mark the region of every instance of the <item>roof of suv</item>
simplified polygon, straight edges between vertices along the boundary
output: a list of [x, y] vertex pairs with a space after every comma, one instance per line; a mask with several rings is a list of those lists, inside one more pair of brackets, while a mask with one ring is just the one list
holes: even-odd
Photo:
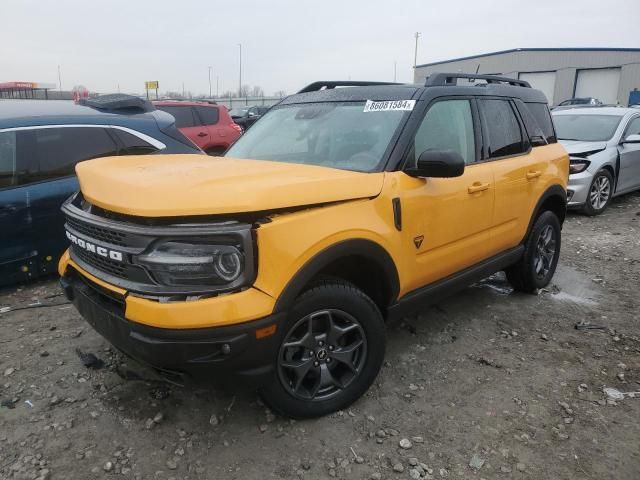
[[72, 101], [54, 100], [0, 100], [0, 129], [7, 128], [53, 124], [111, 124], [125, 126], [135, 123], [146, 122], [154, 122], [160, 126], [171, 125], [175, 120], [167, 113], [155, 110], [150, 112], [128, 113], [116, 110], [102, 110], [88, 106], [76, 104]]
[[[316, 82], [304, 88], [300, 93], [289, 96], [282, 100], [279, 105], [322, 102], [350, 102], [370, 100], [374, 101], [419, 99], [432, 92], [439, 92], [447, 95], [502, 96], [518, 98], [525, 102], [547, 103], [547, 99], [541, 91], [531, 88], [527, 82], [509, 78], [483, 75], [435, 73], [426, 79], [425, 84], [391, 84], [383, 82], [350, 82], [338, 81]], [[478, 80], [485, 81], [488, 83], [471, 83], [460, 85], [456, 85], [457, 79]]]

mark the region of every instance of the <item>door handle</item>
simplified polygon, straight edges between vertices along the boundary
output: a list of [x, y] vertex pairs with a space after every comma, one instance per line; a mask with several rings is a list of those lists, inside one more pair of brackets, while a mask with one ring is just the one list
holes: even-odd
[[541, 176], [543, 172], [539, 171], [529, 171], [528, 173], [527, 171], [526, 177], [528, 180], [532, 180]]
[[468, 193], [471, 194], [477, 193], [486, 190], [488, 190], [491, 184], [487, 183], [483, 184], [479, 182], [475, 182], [475, 183], [468, 187]]
[[197, 134], [199, 135], [197, 136], [202, 137], [207, 136], [207, 133], [205, 132], [201, 132]]

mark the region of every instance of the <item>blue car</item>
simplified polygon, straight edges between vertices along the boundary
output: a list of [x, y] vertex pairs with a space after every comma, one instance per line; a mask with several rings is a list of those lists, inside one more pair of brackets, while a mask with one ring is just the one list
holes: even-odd
[[103, 156], [178, 153], [204, 154], [178, 130], [172, 116], [135, 97], [119, 95], [109, 95], [85, 101], [83, 105], [60, 101], [16, 100], [0, 100], [0, 286], [31, 279], [56, 270], [57, 262], [67, 245], [63, 227], [64, 218], [60, 210], [61, 203], [79, 188], [74, 169], [78, 162]]

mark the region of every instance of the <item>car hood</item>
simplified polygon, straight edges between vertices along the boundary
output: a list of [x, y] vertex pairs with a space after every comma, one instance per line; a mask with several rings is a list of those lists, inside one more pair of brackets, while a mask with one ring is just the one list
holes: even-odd
[[361, 173], [324, 167], [277, 162], [188, 155], [149, 155], [139, 156], [106, 157], [80, 163], [75, 167], [83, 195], [90, 203], [107, 210], [130, 215], [152, 217], [226, 214], [274, 210], [364, 198], [376, 197], [382, 188], [385, 173]]
[[586, 141], [564, 140], [559, 141], [565, 148], [569, 154], [578, 154], [582, 153], [591, 152], [595, 153], [604, 150], [608, 144], [605, 142], [590, 142]]

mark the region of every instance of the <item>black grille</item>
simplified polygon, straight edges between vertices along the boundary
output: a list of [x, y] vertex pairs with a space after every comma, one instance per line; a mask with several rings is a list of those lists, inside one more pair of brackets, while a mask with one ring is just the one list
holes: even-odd
[[71, 245], [71, 253], [83, 262], [93, 267], [116, 276], [124, 277], [125, 265], [121, 262], [114, 261], [104, 257], [91, 253], [89, 253], [75, 245]]
[[100, 241], [114, 245], [121, 246], [126, 246], [126, 234], [121, 232], [114, 231], [110, 229], [95, 226], [88, 223], [80, 222], [73, 218], [67, 215], [66, 220], [69, 226], [79, 233]]

